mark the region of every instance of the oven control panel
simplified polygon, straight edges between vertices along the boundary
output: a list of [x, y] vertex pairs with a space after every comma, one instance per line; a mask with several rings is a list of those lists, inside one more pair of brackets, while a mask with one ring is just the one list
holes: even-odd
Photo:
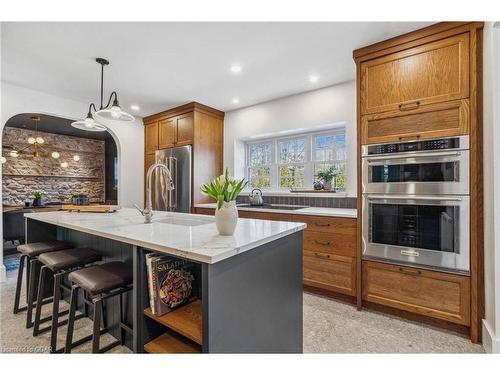
[[460, 148], [460, 137], [456, 137], [454, 138], [448, 138], [417, 141], [411, 142], [397, 143], [373, 145], [368, 146], [368, 155], [375, 155], [397, 153], [405, 152], [426, 151], [454, 149]]

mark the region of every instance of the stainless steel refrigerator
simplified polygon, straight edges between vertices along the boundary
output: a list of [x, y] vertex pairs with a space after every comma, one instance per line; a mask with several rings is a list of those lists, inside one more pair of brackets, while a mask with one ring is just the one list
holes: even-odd
[[190, 213], [191, 209], [191, 190], [192, 146], [182, 146], [155, 151], [155, 163], [165, 164], [171, 172], [174, 189], [168, 191], [169, 181], [165, 173], [159, 169], [156, 170], [153, 179], [153, 194], [152, 201], [154, 210], [183, 212]]

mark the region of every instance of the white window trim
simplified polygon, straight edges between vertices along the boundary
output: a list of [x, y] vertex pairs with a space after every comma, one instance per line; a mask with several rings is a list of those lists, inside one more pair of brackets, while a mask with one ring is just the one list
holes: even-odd
[[[249, 141], [245, 142], [245, 178], [249, 181], [250, 157], [249, 149], [251, 144], [260, 144], [271, 143], [271, 152], [270, 177], [270, 188], [261, 188], [264, 192], [285, 193], [290, 193], [290, 188], [281, 188], [278, 186], [279, 182], [279, 165], [305, 165], [305, 174], [306, 188], [314, 182], [314, 172], [316, 164], [330, 164], [345, 163], [346, 173], [348, 169], [348, 165], [347, 154], [345, 160], [339, 159], [335, 159], [324, 161], [316, 161], [314, 153], [314, 141], [317, 136], [342, 133], [346, 136], [346, 127], [338, 127], [333, 129], [319, 131], [315, 131], [284, 137], [277, 137], [261, 138], [257, 140]], [[280, 164], [278, 154], [278, 142], [306, 138], [306, 153], [304, 163], [292, 163]], [[333, 193], [337, 196], [345, 194], [345, 192]], [[346, 150], [348, 142], [346, 137]], [[345, 184], [348, 185], [349, 181]]]

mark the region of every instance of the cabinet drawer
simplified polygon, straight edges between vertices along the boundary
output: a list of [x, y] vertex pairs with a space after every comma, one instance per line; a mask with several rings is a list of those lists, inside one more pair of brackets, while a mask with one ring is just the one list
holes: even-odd
[[348, 218], [328, 217], [324, 216], [302, 215], [293, 215], [293, 221], [299, 222], [303, 222], [307, 224], [307, 231], [312, 231], [329, 233], [342, 234], [356, 234], [356, 219], [352, 218]]
[[375, 114], [362, 116], [361, 120], [362, 134], [362, 144], [393, 142], [397, 142], [402, 140], [423, 139], [453, 136], [461, 135], [469, 133], [469, 115], [470, 111], [468, 99], [435, 104], [407, 111], [392, 111], [381, 114]]
[[459, 99], [468, 98], [469, 94], [469, 34], [465, 33], [422, 45], [361, 63], [360, 67], [361, 83], [360, 101], [362, 114], [378, 113], [393, 110], [404, 109], [408, 106], [423, 105]]
[[468, 326], [470, 322], [470, 282], [469, 277], [407, 267], [380, 263], [376, 262], [363, 261], [362, 272], [362, 294], [364, 300], [399, 309], [423, 315], [441, 319]]
[[356, 234], [335, 234], [305, 230], [304, 233], [303, 246], [305, 250], [315, 251], [332, 254], [354, 257], [356, 256], [355, 252], [356, 242]]
[[353, 258], [309, 251], [304, 251], [303, 264], [303, 278], [304, 284], [315, 287], [329, 290], [353, 296], [356, 294], [356, 276], [355, 267], [356, 263]]
[[198, 214], [214, 216], [215, 212], [215, 209], [207, 208], [195, 208], [195, 213]]
[[276, 213], [263, 212], [247, 211], [239, 210], [238, 212], [238, 216], [242, 218], [249, 218], [265, 220], [278, 221], [292, 221], [291, 219], [291, 215]]

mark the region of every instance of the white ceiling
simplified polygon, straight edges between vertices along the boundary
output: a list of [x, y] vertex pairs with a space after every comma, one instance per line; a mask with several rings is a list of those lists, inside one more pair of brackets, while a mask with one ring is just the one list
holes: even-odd
[[[2, 80], [15, 84], [87, 103], [91, 100], [99, 100], [99, 67], [94, 57], [106, 57], [111, 63], [105, 71], [105, 92], [109, 95], [112, 89], [118, 92], [121, 105], [126, 109], [132, 104], [137, 104], [142, 109], [135, 113], [143, 117], [193, 100], [226, 111], [354, 79], [355, 69], [351, 50], [426, 26], [431, 23], [405, 22], [259, 23], [108, 23], [2, 23]], [[237, 76], [229, 71], [232, 64], [240, 64], [243, 70]], [[310, 83], [308, 78], [312, 73], [320, 78], [316, 84]], [[241, 101], [236, 105], [231, 102], [237, 96]]]

